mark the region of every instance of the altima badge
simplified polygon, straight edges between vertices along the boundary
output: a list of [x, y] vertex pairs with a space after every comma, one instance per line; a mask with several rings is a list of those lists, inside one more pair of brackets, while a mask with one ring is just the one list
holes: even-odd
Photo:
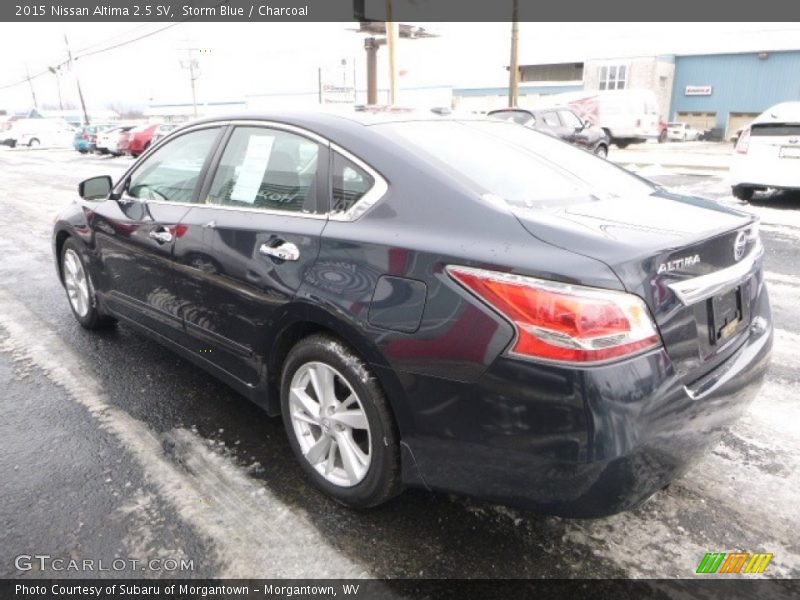
[[698, 254], [680, 258], [659, 264], [657, 273], [660, 274], [665, 272], [669, 272], [690, 267], [695, 265], [701, 262]]

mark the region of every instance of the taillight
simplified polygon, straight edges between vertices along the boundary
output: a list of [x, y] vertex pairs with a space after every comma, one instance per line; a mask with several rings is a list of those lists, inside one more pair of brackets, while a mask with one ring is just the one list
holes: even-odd
[[447, 271], [457, 281], [478, 297], [498, 311], [514, 324], [517, 335], [510, 352], [517, 356], [580, 363], [589, 363], [618, 358], [658, 347], [661, 341], [647, 307], [639, 297], [628, 293], [561, 283], [461, 266], [448, 266]]
[[751, 131], [749, 127], [743, 130], [740, 135], [737, 141], [735, 149], [737, 153], [743, 154], [747, 154], [749, 146], [750, 133]]

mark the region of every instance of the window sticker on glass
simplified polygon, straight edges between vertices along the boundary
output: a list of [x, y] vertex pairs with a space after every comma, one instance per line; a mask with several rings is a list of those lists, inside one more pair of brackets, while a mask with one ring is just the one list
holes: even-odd
[[241, 165], [236, 182], [230, 196], [231, 200], [247, 203], [254, 204], [265, 174], [274, 141], [273, 136], [253, 135], [249, 139], [244, 159]]

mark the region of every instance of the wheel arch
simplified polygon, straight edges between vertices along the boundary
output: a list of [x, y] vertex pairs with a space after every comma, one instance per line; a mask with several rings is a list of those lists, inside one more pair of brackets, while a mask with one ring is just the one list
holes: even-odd
[[281, 323], [280, 329], [268, 339], [265, 351], [267, 400], [265, 408], [270, 415], [280, 414], [280, 378], [284, 362], [292, 347], [302, 339], [314, 334], [327, 334], [340, 340], [348, 346], [367, 363], [386, 396], [401, 437], [410, 423], [410, 415], [406, 407], [404, 387], [375, 344], [369, 340], [367, 335], [342, 319], [315, 305], [301, 302], [296, 303], [284, 312], [276, 321]]

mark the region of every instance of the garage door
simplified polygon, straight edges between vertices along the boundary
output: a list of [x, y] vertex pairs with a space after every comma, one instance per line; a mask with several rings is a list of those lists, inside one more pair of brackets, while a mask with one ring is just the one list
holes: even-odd
[[706, 112], [677, 112], [677, 121], [687, 123], [691, 126], [702, 131], [716, 127], [716, 113]]
[[733, 137], [739, 129], [746, 127], [760, 113], [735, 113], [731, 112], [729, 118], [726, 133], [726, 138], [729, 139]]

